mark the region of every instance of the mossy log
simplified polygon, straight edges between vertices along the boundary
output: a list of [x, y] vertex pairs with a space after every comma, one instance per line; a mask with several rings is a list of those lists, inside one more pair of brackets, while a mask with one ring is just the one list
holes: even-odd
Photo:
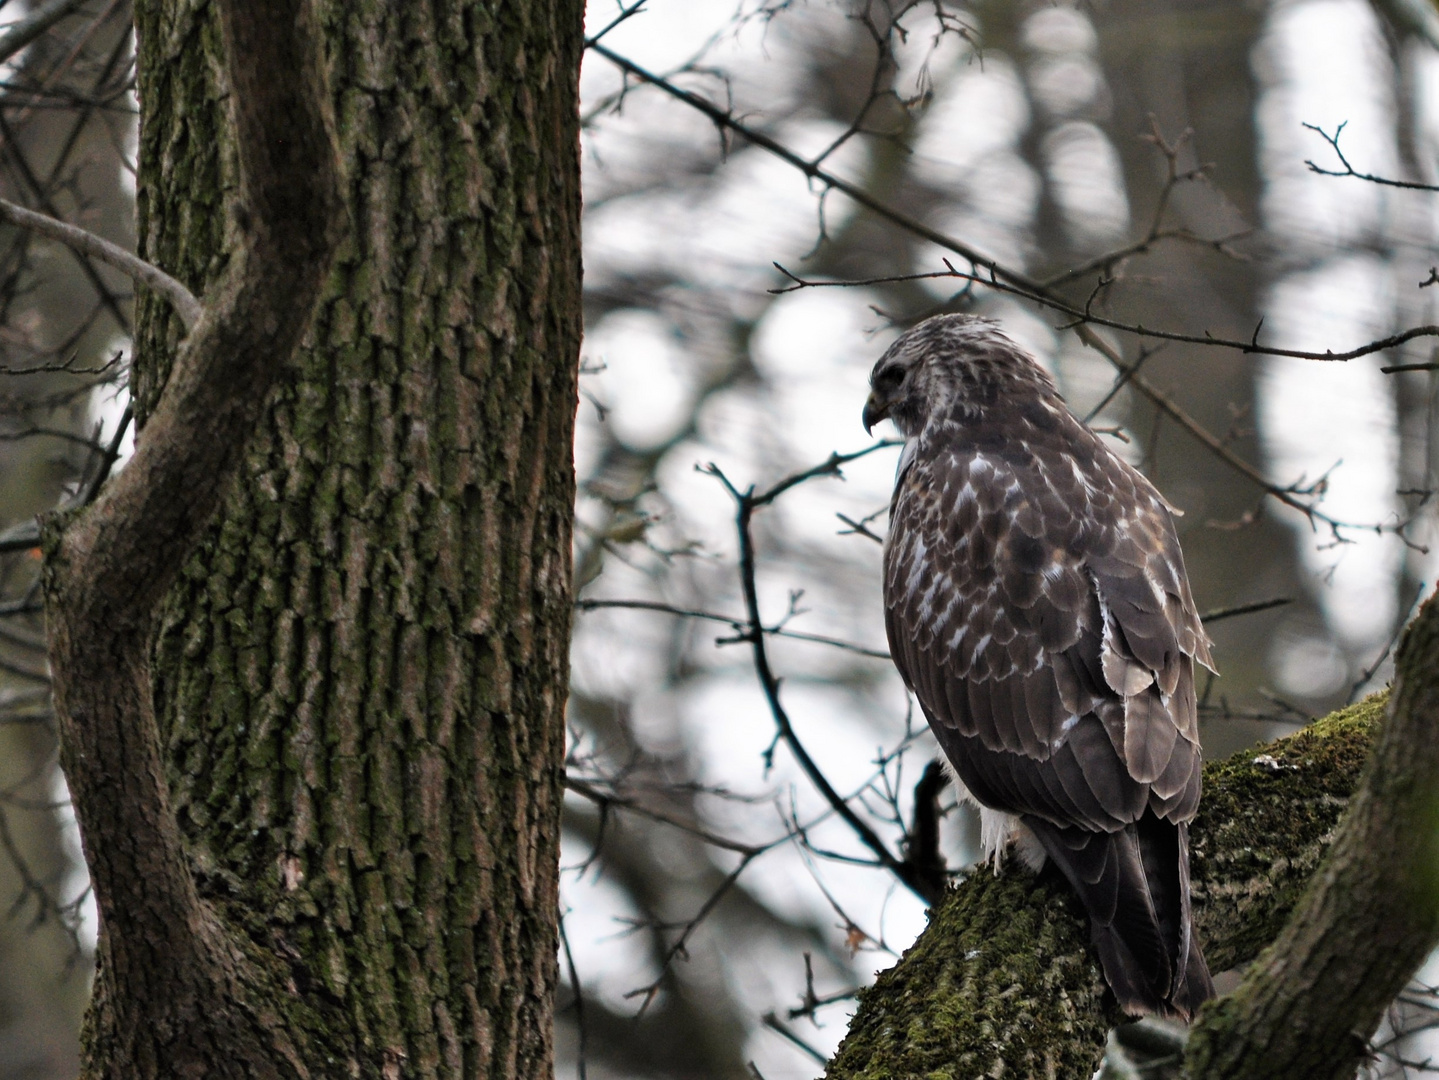
[[[1063, 881], [1042, 871], [1038, 877], [1012, 862], [998, 875], [978, 870], [960, 883], [931, 915], [930, 925], [899, 962], [862, 993], [849, 1032], [825, 1074], [832, 1080], [887, 1080], [891, 1078], [1090, 1077], [1101, 1062], [1107, 1030], [1123, 1020], [1106, 988], [1081, 908]], [[1197, 928], [1212, 969], [1218, 972], [1250, 961], [1278, 934], [1329, 844], [1364, 767], [1387, 702], [1385, 693], [1315, 722], [1294, 735], [1206, 766], [1204, 799], [1191, 831], [1192, 873]]]

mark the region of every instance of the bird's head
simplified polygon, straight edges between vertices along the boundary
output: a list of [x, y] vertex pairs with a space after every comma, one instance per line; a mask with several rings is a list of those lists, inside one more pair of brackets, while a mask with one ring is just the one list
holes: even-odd
[[866, 432], [883, 419], [891, 419], [907, 439], [921, 434], [931, 417], [975, 419], [1002, 397], [1009, 398], [1029, 392], [1046, 396], [1056, 394], [1052, 379], [1023, 350], [1001, 332], [995, 321], [965, 314], [933, 316], [899, 336], [876, 363], [870, 377], [871, 392], [861, 416]]

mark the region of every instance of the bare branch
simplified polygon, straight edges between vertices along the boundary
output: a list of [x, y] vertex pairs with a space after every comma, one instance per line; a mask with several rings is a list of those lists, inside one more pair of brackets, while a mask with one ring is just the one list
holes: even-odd
[[685, 90], [643, 68], [599, 42], [590, 47], [630, 75], [654, 86], [699, 111], [719, 127], [739, 135], [796, 168], [809, 178], [840, 192], [881, 217], [976, 264], [993, 268], [997, 275], [1027, 287], [1038, 287], [1038, 283], [999, 265], [968, 245], [947, 236], [891, 208], [862, 189], [801, 156], [771, 137], [737, 120], [729, 113], [698, 95]]
[[39, 614], [44, 610], [41, 604], [37, 599], [27, 598], [17, 601], [4, 603], [0, 603], [0, 618]]
[[564, 781], [566, 788], [596, 804], [603, 811], [612, 806], [618, 806], [638, 815], [691, 834], [713, 846], [750, 857], [758, 855], [789, 839], [785, 836], [765, 844], [748, 844], [723, 837], [695, 824], [649, 808], [635, 800], [609, 792], [602, 791], [590, 782], [567, 775]]
[[[120, 423], [107, 446], [100, 448], [100, 459], [95, 476], [76, 498], [64, 508], [87, 505], [95, 500], [103, 483], [109, 476], [119, 456], [121, 444], [133, 419], [133, 406], [127, 405]], [[0, 554], [36, 549], [41, 543], [41, 530], [37, 521], [33, 519], [21, 523], [0, 534]], [[66, 432], [51, 432], [36, 429], [32, 434], [52, 434], [68, 438], [77, 438]], [[81, 439], [86, 446], [95, 446], [90, 441]], [[0, 605], [0, 616], [6, 614], [4, 607]]]
[[855, 988], [821, 996], [815, 991], [812, 955], [807, 951], [803, 954], [804, 958], [806, 980], [801, 1005], [788, 1011], [788, 1018], [792, 1020], [807, 1017], [813, 1019], [818, 1009], [827, 1005], [855, 998], [859, 992]]
[[719, 127], [739, 135], [796, 168], [808, 178], [840, 192], [868, 210], [919, 237], [957, 254], [976, 268], [972, 273], [962, 272], [946, 262], [947, 272], [890, 276], [853, 281], [807, 281], [780, 268], [794, 282], [792, 286], [771, 291], [784, 292], [803, 287], [867, 285], [950, 277], [1004, 292], [1072, 317], [1065, 330], [1092, 324], [1146, 338], [1233, 349], [1248, 354], [1278, 356], [1325, 361], [1344, 361], [1394, 348], [1416, 338], [1439, 336], [1439, 325], [1420, 326], [1340, 352], [1297, 350], [1260, 346], [1255, 339], [1225, 339], [1209, 333], [1192, 334], [1156, 329], [1097, 316], [1060, 299], [1047, 285], [981, 254], [978, 250], [892, 208], [860, 188], [799, 155], [770, 136], [734, 118], [728, 111], [650, 72], [598, 42], [591, 48], [632, 76], [650, 84], [699, 111]]
[[[718, 639], [719, 644], [730, 644], [749, 640], [744, 636], [748, 624], [744, 618], [699, 610], [688, 609], [653, 601], [618, 599], [582, 599], [575, 602], [576, 609], [583, 611], [610, 609], [644, 610], [687, 618], [723, 623], [732, 627], [740, 637]], [[762, 627], [764, 634], [834, 647], [876, 659], [890, 659], [890, 654], [886, 651], [872, 649], [837, 638], [785, 629], [779, 626]]]
[[644, 13], [644, 5], [647, 0], [635, 0], [628, 7], [620, 2], [618, 14], [607, 24], [585, 41], [585, 47], [590, 47], [596, 44], [618, 26], [635, 16]]
[[1329, 144], [1344, 167], [1342, 171], [1323, 169], [1311, 160], [1306, 159], [1305, 163], [1311, 172], [1321, 175], [1336, 177], [1353, 177], [1378, 185], [1403, 189], [1433, 192], [1439, 192], [1439, 186], [1418, 182], [1396, 180], [1356, 171], [1340, 149], [1339, 140], [1343, 130], [1348, 125], [1346, 121], [1340, 123], [1332, 135], [1325, 132], [1321, 127], [1304, 122], [1303, 127], [1317, 133]]
[[559, 935], [572, 989], [578, 1036], [577, 1061], [577, 1072], [578, 1080], [587, 1080], [587, 1030], [582, 987], [573, 955], [565, 923], [565, 918], [562, 913], [558, 922]]
[[0, 219], [66, 245], [76, 251], [110, 265], [165, 297], [183, 321], [187, 330], [193, 330], [203, 311], [203, 306], [184, 285], [160, 269], [91, 232], [0, 199]]
[[859, 535], [879, 544], [883, 545], [884, 539], [868, 528], [868, 524], [887, 511], [888, 507], [883, 507], [878, 511], [858, 521], [854, 520], [842, 513], [836, 512], [836, 517], [849, 528], [841, 531], [837, 535]]
[[1171, 398], [1143, 377], [1132, 372], [1117, 349], [1086, 325], [1078, 328], [1081, 339], [1101, 353], [1121, 373], [1130, 372], [1130, 383], [1163, 413], [1174, 420], [1219, 459], [1252, 482], [1268, 496], [1304, 514], [1311, 523], [1321, 523], [1329, 527], [1337, 536], [1342, 529], [1353, 528], [1393, 533], [1410, 546], [1414, 546], [1404, 534], [1409, 523], [1356, 525], [1340, 521], [1320, 511], [1313, 501], [1306, 501], [1302, 496], [1315, 494], [1323, 488], [1317, 483], [1302, 489], [1297, 484], [1286, 487], [1274, 484], [1256, 467], [1231, 450], [1225, 441], [1216, 436], [1192, 417]]
[[[599, 43], [592, 47], [628, 74], [657, 88], [697, 110], [724, 130], [733, 131], [830, 189], [840, 191], [871, 212], [916, 236], [957, 254], [972, 265], [972, 272], [959, 271], [946, 259], [946, 272], [872, 278], [859, 282], [807, 281], [775, 264], [793, 285], [772, 291], [783, 292], [793, 288], [887, 283], [949, 277], [965, 281], [965, 290], [980, 285], [1065, 314], [1071, 319], [1061, 328], [1073, 330], [1085, 344], [1101, 352], [1134, 387], [1220, 459], [1270, 496], [1304, 514], [1311, 524], [1322, 524], [1331, 530], [1336, 542], [1344, 542], [1343, 529], [1361, 529], [1392, 533], [1414, 551], [1427, 550], [1407, 537], [1408, 521], [1377, 524], [1344, 523], [1318, 510], [1316, 499], [1302, 497], [1319, 493], [1271, 483], [1260, 470], [1239, 456], [1165, 394], [1135, 372], [1137, 366], [1126, 363], [1120, 351], [1103, 339], [1094, 328], [1101, 326], [1147, 339], [1233, 349], [1246, 354], [1282, 356], [1325, 361], [1344, 361], [1391, 349], [1417, 338], [1439, 336], [1439, 325], [1419, 326], [1342, 352], [1293, 350], [1259, 345], [1258, 329], [1246, 340], [1152, 329], [1094, 315], [1091, 310], [1078, 308], [1053, 292], [1052, 287], [986, 257], [972, 247], [886, 205], [862, 189], [838, 177], [698, 95], [644, 69]], [[1170, 161], [1170, 175], [1176, 183], [1182, 176], [1173, 168], [1178, 144], [1165, 143], [1156, 130], [1153, 140]]]
[[771, 1011], [764, 1014], [762, 1018], [764, 1025], [777, 1033], [803, 1052], [819, 1065], [824, 1066], [828, 1061], [828, 1057], [810, 1044], [801, 1037], [779, 1018], [775, 1012]]
[[[928, 877], [934, 891], [942, 894], [949, 882], [949, 874], [940, 845], [941, 794], [951, 781], [939, 758], [929, 761], [915, 786], [912, 822], [904, 842], [906, 859], [918, 873]], [[893, 803], [898, 811], [897, 798]]]
[[1142, 347], [1135, 361], [1120, 372], [1102, 399], [1092, 407], [1083, 420], [1086, 425], [1090, 424], [1098, 415], [1119, 393], [1128, 383], [1130, 379], [1137, 375], [1146, 362], [1166, 346], [1162, 343], [1149, 349]]
[[1267, 600], [1254, 602], [1216, 610], [1200, 615], [1201, 623], [1207, 624], [1242, 615], [1256, 613], [1287, 605], [1294, 602], [1292, 597], [1280, 597]]
[[1389, 656], [1411, 618], [1415, 609], [1423, 598], [1425, 590], [1425, 582], [1420, 582], [1411, 603], [1396, 621], [1393, 631], [1371, 665], [1364, 669], [1357, 680], [1352, 684], [1347, 700], [1351, 704], [1358, 698], [1360, 690], [1374, 677]]
[[943, 892], [935, 890], [929, 876], [918, 871], [912, 862], [896, 857], [886, 844], [835, 789], [802, 744], [780, 699], [780, 684], [769, 663], [758, 603], [755, 554], [751, 526], [754, 511], [773, 502], [780, 494], [815, 477], [839, 475], [839, 465], [880, 448], [875, 446], [851, 455], [833, 454], [823, 463], [785, 478], [758, 495], [752, 486], [741, 493], [713, 463], [701, 470], [718, 479], [735, 501], [741, 586], [747, 613], [747, 638], [751, 644], [754, 666], [777, 728], [778, 739], [786, 744], [804, 772], [832, 808], [883, 866], [929, 905], [936, 904]]
[[[1028, 872], [1012, 859], [1001, 874], [971, 873], [949, 893], [918, 940], [861, 1000], [844, 1042], [826, 1074], [829, 1080], [856, 1080], [877, 1075], [926, 1076], [952, 1071], [954, 1061], [966, 1062], [963, 1076], [999, 1075], [1088, 1077], [1095, 1071], [1107, 1031], [1122, 1020], [1103, 979], [1083, 920], [1062, 880]], [[1378, 697], [1312, 725], [1295, 735], [1205, 766], [1205, 808], [1191, 831], [1196, 928], [1216, 969], [1244, 964], [1277, 933], [1323, 856], [1366, 761], [1382, 706]], [[1322, 1071], [1259, 1068], [1246, 1077], [1322, 1076]], [[1366, 964], [1374, 951], [1368, 945], [1350, 950], [1353, 965]], [[1335, 1023], [1332, 1035], [1342, 1039], [1350, 1029]]]
[[0, 534], [0, 554], [37, 549], [40, 543], [40, 528], [34, 519], [18, 524]]
[[[46, 616], [62, 754], [104, 923], [101, 954], [118, 968], [171, 964], [198, 994], [233, 996], [237, 955], [198, 896], [167, 789], [145, 655], [155, 609], [219, 502], [222, 489], [241, 459], [272, 387], [304, 333], [339, 237], [338, 165], [330, 127], [318, 17], [310, 0], [223, 0], [218, 4], [234, 120], [243, 228], [225, 274], [211, 289], [203, 315], [183, 342], [129, 466], [103, 488], [93, 505], [48, 517], [44, 531]], [[203, 1018], [216, 1045], [248, 1043], [231, 1014]]]
[[1078, 307], [1034, 284], [1026, 286], [1012, 283], [1013, 275], [1002, 271], [998, 264], [985, 260], [974, 261], [975, 271], [960, 270], [944, 259], [947, 270], [855, 280], [815, 280], [802, 278], [775, 264], [790, 279], [792, 284], [768, 291], [781, 294], [807, 288], [859, 287], [883, 284], [951, 278], [1017, 297], [1066, 316], [1071, 320], [1059, 329], [1074, 329], [1084, 326], [1097, 326], [1148, 339], [1230, 349], [1246, 354], [1283, 357], [1330, 362], [1342, 362], [1385, 351], [1419, 338], [1439, 336], [1439, 325], [1422, 325], [1339, 352], [1290, 349], [1260, 345], [1257, 340], [1259, 326], [1248, 339], [1218, 337], [1206, 331], [1198, 334], [1156, 329], [1095, 314], [1089, 305]]
[[6, 62], [67, 16], [77, 11], [88, 0], [52, 0], [49, 4], [32, 11], [26, 17], [11, 25], [0, 37], [0, 63]]
[[[6, 110], [0, 110], [0, 138], [11, 150], [9, 157], [19, 175], [31, 191], [38, 206], [51, 218], [58, 220], [60, 216], [52, 198], [62, 165], [58, 162], [47, 180], [42, 181], [31, 167], [26, 155], [18, 149], [21, 144], [6, 116]], [[121, 304], [121, 298], [116, 296], [88, 257], [67, 245], [69, 251], [108, 311], [126, 334], [131, 334], [132, 330], [129, 319]], [[127, 47], [125, 38], [121, 36], [110, 60], [114, 64]], [[76, 141], [83, 126], [83, 118], [75, 127], [71, 146]]]
[[685, 924], [679, 936], [666, 952], [660, 967], [660, 973], [652, 983], [626, 993], [625, 998], [642, 998], [638, 1014], [643, 1015], [658, 993], [665, 976], [674, 960], [685, 955], [689, 940], [714, 910], [754, 859], [755, 855], [745, 855], [734, 869], [711, 894], [694, 917]]

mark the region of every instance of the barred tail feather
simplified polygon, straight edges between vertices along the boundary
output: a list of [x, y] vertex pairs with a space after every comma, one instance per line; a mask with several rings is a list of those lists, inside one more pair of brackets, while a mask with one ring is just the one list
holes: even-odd
[[1189, 894], [1187, 825], [1163, 821], [1148, 810], [1140, 820], [1111, 833], [1059, 827], [1029, 816], [1024, 820], [1077, 893], [1090, 916], [1092, 937], [1099, 953], [1105, 976], [1122, 1009], [1129, 1014], [1155, 1014], [1188, 1020], [1215, 991], [1192, 925]]

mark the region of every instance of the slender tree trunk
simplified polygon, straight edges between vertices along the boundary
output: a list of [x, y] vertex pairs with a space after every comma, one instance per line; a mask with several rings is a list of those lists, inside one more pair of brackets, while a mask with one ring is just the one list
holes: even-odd
[[[125, 878], [148, 862], [80, 810], [104, 922], [86, 1065], [93, 1076], [549, 1077], [555, 976], [558, 829], [571, 594], [572, 435], [580, 329], [577, 78], [583, 23], [579, 0], [323, 3], [319, 2], [348, 228], [296, 358], [265, 406], [235, 478], [154, 618], [136, 711], [151, 718], [160, 750], [159, 836], [171, 817], [180, 864], [151, 863], [182, 924], [170, 934], [162, 913], [135, 929], [132, 910], [152, 903], [156, 882]], [[197, 0], [137, 2], [142, 121], [139, 199], [142, 254], [205, 295], [227, 270], [250, 226], [230, 113], [246, 92], [226, 74], [215, 4]], [[140, 302], [134, 388], [140, 422], [159, 421], [182, 328], [158, 300]], [[222, 970], [189, 978], [188, 949]], [[213, 1016], [238, 1015], [236, 1041]]]

